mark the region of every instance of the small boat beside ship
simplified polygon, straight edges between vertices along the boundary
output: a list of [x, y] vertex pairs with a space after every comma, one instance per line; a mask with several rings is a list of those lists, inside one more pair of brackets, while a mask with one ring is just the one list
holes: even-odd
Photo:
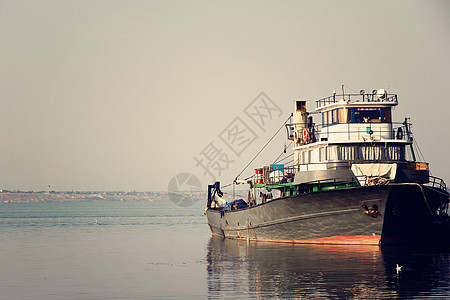
[[[389, 94], [382, 88], [369, 93], [362, 91], [358, 94], [335, 94], [316, 101], [317, 108], [312, 112], [307, 111], [307, 100], [296, 100], [290, 123], [286, 124], [287, 138], [293, 145], [293, 161], [292, 165], [274, 164], [256, 168], [253, 176], [244, 180], [234, 179], [234, 184], [249, 184], [248, 197], [225, 202], [220, 182], [209, 185], [206, 214], [212, 234], [222, 237], [274, 242], [317, 244], [359, 244], [380, 245], [414, 243], [450, 244], [449, 193], [445, 183], [442, 179], [430, 175], [429, 163], [417, 160], [414, 152], [411, 125], [407, 119], [400, 123], [392, 122], [392, 109], [399, 104], [397, 94]], [[320, 125], [313, 122], [317, 115], [322, 120]]]

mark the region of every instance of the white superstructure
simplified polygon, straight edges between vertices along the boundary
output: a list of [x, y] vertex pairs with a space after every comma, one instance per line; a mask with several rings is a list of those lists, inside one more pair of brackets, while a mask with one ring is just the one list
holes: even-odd
[[[410, 130], [410, 125], [406, 120], [401, 123], [392, 122], [392, 108], [398, 105], [397, 94], [387, 94], [382, 88], [369, 94], [363, 91], [359, 94], [351, 94], [333, 95], [316, 101], [317, 107], [314, 112], [308, 113], [306, 109], [307, 100], [296, 100], [292, 124], [287, 124], [288, 135], [293, 144], [295, 173], [301, 173], [305, 180], [311, 178], [317, 174], [309, 176], [306, 172], [311, 171], [337, 170], [350, 169], [353, 164], [390, 164], [395, 163], [406, 164], [406, 146], [412, 145], [412, 138]], [[321, 124], [317, 125], [313, 122], [312, 116], [321, 118]], [[414, 154], [412, 150], [413, 161], [415, 161]]]

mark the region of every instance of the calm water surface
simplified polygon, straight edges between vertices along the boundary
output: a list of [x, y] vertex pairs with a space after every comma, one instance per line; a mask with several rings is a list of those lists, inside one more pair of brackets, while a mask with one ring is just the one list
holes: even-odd
[[[202, 209], [203, 203], [190, 208], [178, 208], [170, 202], [103, 202], [54, 203], [16, 203], [0, 204], [0, 289], [1, 299], [144, 299], [167, 298], [194, 299], [217, 298], [350, 298], [363, 299], [386, 298], [439, 299], [450, 298], [450, 250], [403, 247], [387, 248], [351, 246], [307, 246], [261, 243], [211, 238]], [[397, 263], [402, 266], [402, 271], [397, 273], [395, 267]]]

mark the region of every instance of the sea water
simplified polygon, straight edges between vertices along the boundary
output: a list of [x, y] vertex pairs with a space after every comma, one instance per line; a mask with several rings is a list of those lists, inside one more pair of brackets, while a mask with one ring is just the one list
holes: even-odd
[[[193, 207], [181, 208], [168, 201], [140, 201], [55, 202], [31, 203], [0, 203], [0, 299], [147, 299], [176, 298], [180, 299], [231, 298], [299, 298], [303, 299], [348, 298], [372, 299], [377, 298], [450, 298], [450, 249], [437, 248], [395, 247], [381, 248], [374, 246], [317, 246], [276, 244], [212, 238], [203, 211], [204, 203], [197, 203]], [[402, 267], [399, 272], [396, 268], [397, 264]]]

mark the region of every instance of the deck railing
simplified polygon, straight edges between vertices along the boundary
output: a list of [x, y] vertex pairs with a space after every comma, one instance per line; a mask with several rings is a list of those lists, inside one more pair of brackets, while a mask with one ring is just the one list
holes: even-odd
[[428, 186], [442, 190], [448, 192], [446, 184], [443, 179], [438, 177], [432, 176], [430, 174], [429, 178], [429, 182], [425, 184]]
[[352, 178], [347, 177], [339, 178], [334, 178], [315, 180], [311, 181], [302, 183], [302, 185], [312, 185], [312, 184], [320, 186], [326, 184], [327, 187], [332, 186], [330, 187], [335, 187], [339, 185], [341, 185], [345, 183], [349, 184], [350, 183], [355, 183], [359, 185], [362, 181], [366, 182], [367, 180], [367, 176], [365, 175], [361, 175], [357, 176], [353, 176]]
[[317, 108], [331, 104], [341, 102], [391, 102], [398, 103], [397, 94], [387, 94], [381, 97], [375, 93], [367, 93], [369, 94], [363, 93], [365, 94], [334, 94], [331, 96], [320, 99], [316, 101]]
[[[364, 138], [367, 139], [371, 138], [380, 139], [388, 137], [388, 139], [394, 139], [407, 141], [412, 139], [413, 135], [410, 131], [409, 136], [406, 133], [405, 124], [401, 122], [392, 122], [390, 123], [339, 123], [331, 125], [315, 124], [311, 125], [300, 123], [296, 123], [286, 124], [288, 139], [294, 140], [296, 135], [302, 144], [311, 143], [339, 136], [351, 140], [356, 138], [360, 140]], [[303, 141], [302, 131], [295, 134], [295, 127], [302, 128], [308, 128], [309, 137], [307, 142]], [[339, 124], [346, 124], [348, 125], [346, 129], [340, 128], [342, 130], [336, 131], [334, 126]], [[389, 124], [391, 125], [389, 129], [377, 128], [376, 124]], [[351, 126], [356, 124], [364, 126], [366, 128], [357, 127], [359, 128], [354, 128]], [[408, 128], [410, 128], [411, 124], [407, 123]]]
[[[275, 169], [270, 169], [270, 172], [267, 174], [263, 174], [262, 178], [255, 178], [254, 183], [258, 184], [257, 183], [257, 179], [261, 179], [264, 184], [274, 185], [279, 184], [290, 183], [294, 182], [295, 174], [302, 170], [302, 171], [317, 170], [317, 166], [325, 164], [323, 163], [310, 163], [308, 164], [299, 164], [282, 168]], [[328, 163], [327, 170], [349, 169], [351, 163], [347, 162], [331, 162], [333, 163]], [[333, 178], [329, 178], [330, 181], [334, 180]], [[306, 168], [306, 170], [302, 169]]]
[[[276, 169], [277, 170], [270, 169], [269, 173], [261, 177], [261, 183], [272, 185], [282, 184], [294, 182], [295, 174], [301, 170], [303, 171], [318, 170], [316, 166], [323, 165], [323, 163], [311, 163], [309, 164], [299, 164], [282, 168]], [[445, 181], [441, 178], [429, 175], [429, 180], [425, 185], [442, 190], [448, 193], [448, 190]], [[327, 164], [327, 170], [349, 169], [351, 162], [332, 162]], [[344, 179], [348, 181], [349, 177], [343, 178], [333, 178], [317, 180], [305, 183], [305, 184], [312, 183], [337, 182], [341, 182], [342, 183]], [[368, 178], [366, 175], [361, 175], [359, 179], [358, 176], [354, 176], [353, 179], [357, 179], [360, 183], [363, 178], [365, 183]], [[258, 185], [258, 182], [254, 179], [254, 183]], [[303, 170], [306, 165], [307, 169]]]
[[[309, 181], [300, 183], [300, 186], [318, 185], [316, 186], [320, 187], [325, 184], [328, 187], [337, 187], [338, 185], [355, 183], [359, 185], [362, 182], [367, 182], [369, 178], [365, 175], [359, 175], [357, 176], [349, 176], [337, 178], [336, 177]], [[294, 178], [292, 176], [292, 181], [287, 181], [286, 175], [285, 177], [273, 178], [269, 179], [268, 184], [276, 185], [282, 183], [286, 183], [293, 182]]]

